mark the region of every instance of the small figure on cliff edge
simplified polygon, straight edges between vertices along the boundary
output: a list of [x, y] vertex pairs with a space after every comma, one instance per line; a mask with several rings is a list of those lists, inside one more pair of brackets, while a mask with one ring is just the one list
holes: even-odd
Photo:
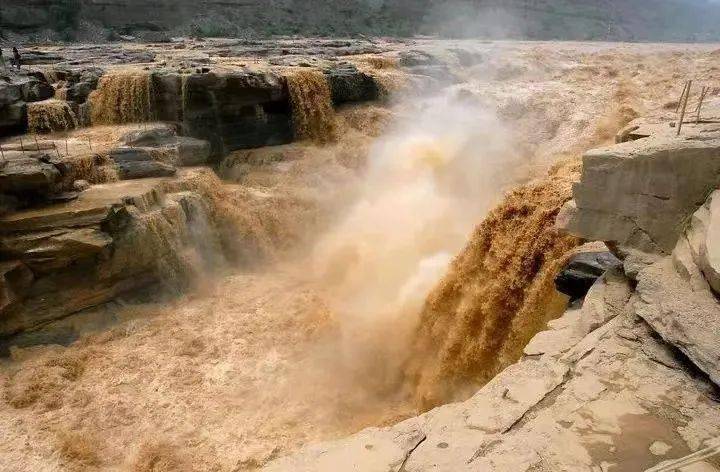
[[0, 68], [1, 66], [4, 71], [6, 67], [2, 49], [0, 46]]
[[18, 70], [21, 68], [21, 56], [17, 48], [18, 47], [13, 47], [13, 55], [15, 64]]

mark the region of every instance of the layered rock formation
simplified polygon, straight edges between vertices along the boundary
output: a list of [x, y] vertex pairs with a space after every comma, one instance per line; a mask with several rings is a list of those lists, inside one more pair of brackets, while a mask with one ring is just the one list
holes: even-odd
[[[190, 183], [198, 171], [212, 178], [209, 170], [184, 171], [178, 178], [143, 179], [96, 185], [83, 192], [74, 200], [64, 204], [12, 213], [0, 219], [0, 253], [6, 261], [3, 272], [8, 283], [4, 290], [7, 294], [0, 310], [0, 336], [6, 336], [110, 300], [121, 294], [158, 284], [166, 288], [181, 289], [189, 285], [192, 274], [202, 270], [202, 261], [215, 264], [223, 255], [205, 197], [194, 191]], [[197, 258], [190, 257], [189, 251], [198, 253]]]

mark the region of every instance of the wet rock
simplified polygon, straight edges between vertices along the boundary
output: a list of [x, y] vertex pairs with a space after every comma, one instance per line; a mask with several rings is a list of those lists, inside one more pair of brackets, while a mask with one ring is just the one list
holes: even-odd
[[4, 193], [17, 194], [24, 192], [33, 192], [50, 193], [52, 189], [60, 177], [61, 174], [57, 167], [41, 159], [41, 156], [24, 157], [26, 153], [13, 153], [13, 156], [8, 158], [5, 162], [0, 163], [0, 192]]
[[79, 192], [85, 191], [86, 190], [90, 188], [91, 186], [88, 181], [81, 179], [73, 182], [73, 189]]
[[574, 255], [565, 267], [558, 275], [555, 280], [555, 284], [558, 291], [567, 295], [574, 301], [584, 297], [598, 278], [602, 276], [606, 271], [620, 267], [621, 263], [613, 254], [608, 251], [602, 252], [585, 252]]
[[343, 63], [325, 71], [327, 77], [331, 88], [332, 100], [335, 105], [352, 102], [372, 101], [377, 99], [379, 95], [379, 87], [372, 77], [358, 70], [354, 65], [347, 63]]
[[147, 129], [142, 129], [129, 132], [121, 137], [119, 141], [126, 146], [135, 147], [157, 147], [173, 143], [177, 138], [175, 130], [171, 126], [165, 125], [160, 125]]
[[175, 129], [172, 125], [158, 125], [145, 130], [132, 131], [121, 137], [120, 142], [129, 147], [137, 148], [144, 152], [155, 153], [156, 158], [176, 166], [195, 166], [207, 163], [210, 156], [210, 144], [206, 141], [189, 137], [177, 136]]
[[22, 90], [20, 86], [15, 83], [11, 83], [0, 80], [0, 107], [8, 106], [18, 101], [22, 100]]
[[84, 104], [92, 91], [97, 88], [99, 80], [103, 73], [102, 69], [92, 68], [79, 71], [68, 71], [58, 78], [67, 82], [66, 86], [67, 88], [66, 92], [67, 100], [80, 104]]
[[0, 313], [20, 301], [31, 285], [33, 281], [34, 277], [30, 269], [19, 261], [0, 261]]
[[572, 233], [590, 240], [600, 240], [649, 253], [670, 254], [684, 229], [685, 222], [697, 209], [706, 196], [720, 184], [720, 161], [716, 158], [720, 150], [720, 139], [711, 136], [703, 138], [677, 138], [655, 137], [629, 142], [591, 151], [584, 155], [582, 180], [574, 186], [574, 198], [577, 208], [566, 228]]
[[160, 72], [156, 72], [151, 75], [152, 85], [154, 92], [154, 104], [157, 115], [157, 119], [161, 121], [176, 122], [182, 121], [182, 78], [179, 74]]
[[112, 239], [109, 235], [96, 228], [82, 228], [80, 229], [62, 229], [45, 232], [29, 233], [7, 236], [0, 240], [0, 252], [5, 256], [16, 257], [31, 269], [36, 274], [48, 273], [68, 266], [80, 260], [103, 253], [111, 247]]
[[27, 108], [25, 102], [22, 101], [22, 90], [19, 85], [0, 80], [0, 136], [22, 133], [27, 127]]
[[200, 268], [197, 262], [216, 268], [223, 257], [207, 204], [192, 182], [197, 178], [217, 180], [209, 169], [193, 169], [179, 177], [135, 180], [96, 185], [80, 194], [75, 201], [24, 210], [0, 217], [0, 260], [14, 260], [14, 272], [21, 270], [35, 278], [24, 277], [21, 286], [13, 282], [12, 296], [5, 296], [8, 284], [0, 278], [0, 298], [13, 301], [0, 304], [0, 339], [82, 310], [107, 302], [122, 294], [162, 282], [165, 287], [177, 290], [185, 289]]
[[109, 157], [115, 162], [120, 178], [126, 180], [139, 179], [153, 177], [162, 177], [174, 175], [177, 169], [171, 164], [159, 160], [154, 157], [151, 151], [145, 148], [122, 147], [114, 150], [109, 153]]
[[213, 156], [223, 155], [233, 150], [251, 148], [289, 143], [293, 138], [287, 90], [280, 78], [271, 74], [252, 72], [236, 72], [224, 74], [212, 73], [191, 75], [186, 78], [184, 87], [183, 122], [184, 134], [210, 142]]
[[49, 84], [34, 77], [27, 77], [15, 82], [21, 88], [22, 98], [25, 102], [33, 102], [45, 100], [53, 97], [55, 93], [55, 89]]

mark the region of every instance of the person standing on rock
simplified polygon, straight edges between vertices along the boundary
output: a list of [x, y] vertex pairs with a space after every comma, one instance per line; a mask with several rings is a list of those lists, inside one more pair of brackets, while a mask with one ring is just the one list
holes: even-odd
[[21, 67], [21, 56], [17, 48], [18, 47], [13, 47], [13, 55], [15, 64], [18, 69], [22, 68]]
[[1, 66], [4, 71], [6, 67], [2, 48], [0, 48], [0, 68]]

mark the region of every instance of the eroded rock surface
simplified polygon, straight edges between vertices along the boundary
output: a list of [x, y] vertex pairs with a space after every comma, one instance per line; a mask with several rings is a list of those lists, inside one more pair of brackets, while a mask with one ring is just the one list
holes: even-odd
[[19, 211], [0, 218], [0, 256], [17, 262], [6, 270], [0, 288], [3, 302], [0, 306], [0, 336], [6, 336], [110, 300], [123, 293], [158, 283], [165, 287], [182, 288], [190, 281], [189, 277], [200, 269], [188, 255], [188, 251], [198, 253], [196, 261], [208, 260], [214, 264], [223, 257], [206, 200], [191, 182], [201, 174], [210, 179], [215, 178], [209, 169], [186, 169], [178, 177], [135, 180], [97, 185], [83, 192], [72, 202]]
[[566, 227], [569, 231], [591, 240], [601, 240], [651, 253], [670, 254], [683, 231], [685, 221], [720, 183], [720, 141], [717, 137], [699, 138], [654, 137], [590, 151], [584, 155], [582, 180], [574, 187], [574, 203], [576, 207]]

